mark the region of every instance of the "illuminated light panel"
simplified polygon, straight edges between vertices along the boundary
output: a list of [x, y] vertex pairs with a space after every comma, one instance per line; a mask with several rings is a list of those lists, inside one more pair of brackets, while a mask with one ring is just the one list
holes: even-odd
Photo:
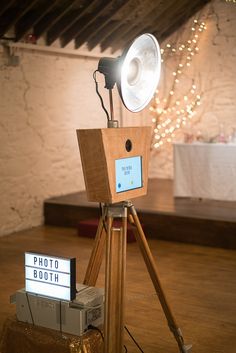
[[57, 299], [70, 301], [76, 298], [76, 262], [75, 258], [64, 258], [48, 255], [31, 252], [25, 252], [25, 288], [26, 292], [28, 292], [53, 298]]

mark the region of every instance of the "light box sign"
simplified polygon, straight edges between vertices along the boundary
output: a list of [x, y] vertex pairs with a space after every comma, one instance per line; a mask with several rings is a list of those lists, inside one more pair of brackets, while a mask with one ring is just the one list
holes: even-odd
[[28, 292], [40, 295], [51, 297], [57, 299], [69, 301], [75, 299], [76, 295], [76, 258], [65, 258], [48, 255], [32, 252], [25, 252], [25, 290]]

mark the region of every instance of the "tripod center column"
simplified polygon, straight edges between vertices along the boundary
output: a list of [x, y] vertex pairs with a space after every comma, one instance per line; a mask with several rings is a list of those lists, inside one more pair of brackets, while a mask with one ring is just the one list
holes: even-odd
[[[126, 262], [127, 214], [127, 209], [124, 203], [120, 204], [108, 205], [107, 220], [106, 258], [105, 299], [104, 345], [104, 353], [121, 353], [123, 349], [124, 317], [124, 306]], [[118, 226], [113, 222], [114, 218], [119, 218], [123, 221]]]

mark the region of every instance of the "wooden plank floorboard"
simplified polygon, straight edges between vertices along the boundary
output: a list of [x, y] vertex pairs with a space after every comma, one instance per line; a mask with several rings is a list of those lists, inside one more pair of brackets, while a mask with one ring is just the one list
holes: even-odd
[[[236, 251], [163, 241], [151, 239], [149, 243], [159, 271], [159, 275], [171, 307], [187, 343], [193, 343], [193, 353], [236, 353]], [[15, 312], [15, 306], [9, 303], [9, 296], [18, 289], [24, 287], [24, 251], [33, 250], [70, 256], [75, 256], [77, 260], [77, 281], [82, 282], [93, 244], [93, 240], [76, 236], [77, 232], [73, 229], [52, 227], [46, 226], [18, 233], [0, 238], [0, 331], [5, 318]], [[127, 250], [126, 310], [126, 324], [143, 349], [145, 353], [177, 353], [178, 349], [174, 339], [167, 326], [166, 320], [162, 311], [146, 269], [141, 255], [136, 243], [130, 243]], [[137, 349], [125, 333], [125, 341], [129, 353], [136, 353]], [[104, 286], [104, 262], [98, 278], [98, 286]]]

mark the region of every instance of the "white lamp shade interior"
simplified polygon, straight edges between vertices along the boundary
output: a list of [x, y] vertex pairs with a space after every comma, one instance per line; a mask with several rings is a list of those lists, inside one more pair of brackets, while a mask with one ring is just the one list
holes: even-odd
[[124, 53], [122, 57], [123, 62], [122, 63], [120, 75], [120, 81], [118, 84], [119, 89], [122, 100], [127, 109], [133, 112], [137, 112], [143, 109], [151, 100], [154, 94], [160, 78], [161, 61], [161, 57], [159, 45], [155, 37], [150, 34], [143, 34], [135, 39], [129, 48]]

